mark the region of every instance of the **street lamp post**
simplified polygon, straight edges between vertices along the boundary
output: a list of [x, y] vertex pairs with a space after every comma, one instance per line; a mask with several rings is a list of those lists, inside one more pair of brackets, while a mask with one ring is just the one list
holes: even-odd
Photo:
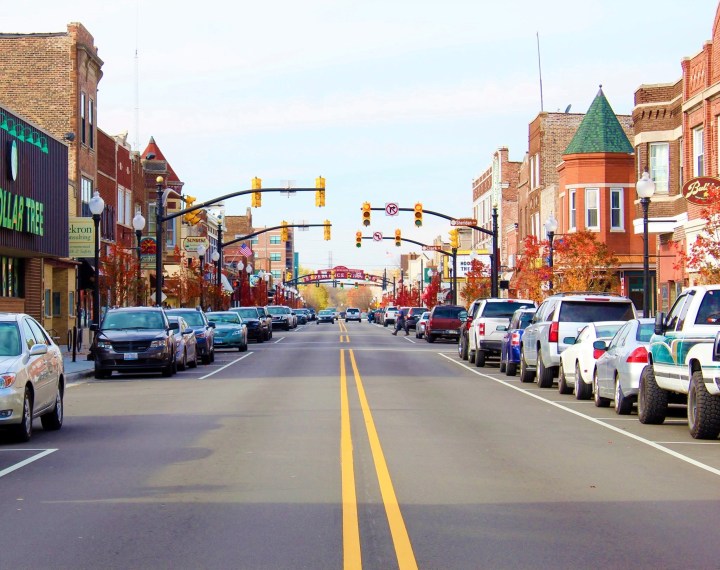
[[163, 249], [164, 251], [162, 221], [164, 213], [163, 194], [163, 184], [164, 180], [162, 176], [157, 176], [156, 181], [157, 200], [156, 209], [156, 306], [162, 306], [163, 262]]
[[213, 306], [213, 310], [221, 310], [220, 301], [220, 265], [219, 263], [220, 255], [217, 250], [212, 253], [211, 258], [216, 269], [215, 276], [215, 289], [213, 294], [215, 295], [215, 306]]
[[201, 310], [204, 310], [204, 262], [206, 250], [205, 246], [201, 243], [197, 248], [198, 258], [199, 256], [200, 282], [200, 306]]
[[648, 211], [651, 198], [655, 191], [655, 185], [646, 168], [641, 178], [636, 185], [636, 190], [642, 206], [643, 214], [643, 237], [644, 241], [643, 264], [643, 281], [644, 285], [643, 296], [643, 316], [647, 319], [650, 315], [650, 284], [649, 261], [649, 252]]
[[548, 290], [553, 291], [553, 245], [555, 233], [558, 227], [558, 220], [555, 218], [552, 212], [544, 224], [548, 240], [549, 246], [548, 266], [550, 273], [548, 285]]
[[250, 286], [250, 276], [253, 272], [253, 268], [251, 264], [249, 259], [248, 258], [248, 262], [245, 268], [248, 284], [248, 291], [250, 296], [249, 303], [249, 304], [253, 305], [254, 303], [252, 297], [252, 290]]
[[95, 279], [93, 293], [93, 323], [95, 327], [99, 327], [100, 304], [99, 283], [100, 269], [99, 264], [100, 242], [100, 221], [105, 205], [104, 201], [97, 190], [96, 190], [89, 202], [89, 206], [94, 223], [95, 236], [94, 245]]
[[137, 240], [137, 261], [138, 263], [137, 268], [136, 301], [136, 305], [140, 307], [140, 292], [141, 270], [141, 253], [140, 244], [142, 237], [142, 232], [145, 228], [146, 220], [142, 215], [140, 210], [138, 210], [132, 221], [133, 228], [134, 228]]

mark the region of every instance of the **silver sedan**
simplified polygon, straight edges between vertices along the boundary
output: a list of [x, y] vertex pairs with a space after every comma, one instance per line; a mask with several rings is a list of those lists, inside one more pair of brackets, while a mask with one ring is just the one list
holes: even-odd
[[613, 400], [616, 413], [621, 414], [630, 414], [637, 397], [640, 374], [648, 362], [648, 354], [647, 347], [654, 330], [654, 319], [646, 318], [629, 320], [616, 334], [611, 340], [599, 340], [594, 343], [595, 347], [605, 351], [597, 360], [594, 375], [594, 382], [595, 404], [599, 407], [607, 407]]

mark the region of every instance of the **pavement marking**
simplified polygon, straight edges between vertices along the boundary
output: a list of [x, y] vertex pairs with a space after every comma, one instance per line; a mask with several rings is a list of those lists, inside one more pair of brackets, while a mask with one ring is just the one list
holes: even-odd
[[356, 490], [352, 439], [345, 359], [345, 350], [341, 348], [340, 353], [341, 401], [341, 469], [342, 493], [343, 544], [344, 569], [362, 569]]
[[279, 343], [283, 340], [284, 340], [285, 337], [280, 337], [276, 342], [275, 340], [274, 344], [278, 344]]
[[418, 566], [415, 557], [390, 476], [389, 471], [383, 452], [358, 369], [353, 350], [349, 349], [349, 354], [359, 398], [375, 466], [381, 493], [387, 516], [397, 559], [400, 570], [411, 569], [417, 570]]
[[446, 356], [445, 354], [439, 353], [441, 357], [448, 359], [450, 361], [463, 367], [477, 375], [488, 379], [503, 385], [535, 399], [539, 400], [566, 412], [572, 414], [648, 446], [715, 475], [720, 476], [720, 470], [703, 463], [665, 447], [659, 443], [625, 431], [602, 420], [593, 417], [542, 397], [529, 391], [505, 381], [477, 371], [472, 368]]
[[210, 377], [219, 372], [227, 368], [248, 357], [254, 353], [252, 352], [248, 352], [244, 355], [234, 360], [212, 372], [202, 377], [198, 378], [198, 380], [203, 380]]
[[[47, 449], [39, 453], [28, 458], [5, 469], [0, 471], [0, 477], [2, 477], [33, 462], [38, 460], [58, 450], [56, 449]], [[14, 448], [10, 451], [40, 451], [36, 449], [22, 449]]]
[[692, 442], [684, 441], [661, 441], [656, 443], [660, 444], [671, 445], [704, 445], [715, 446], [720, 445], [720, 442], [710, 441], [690, 441]]

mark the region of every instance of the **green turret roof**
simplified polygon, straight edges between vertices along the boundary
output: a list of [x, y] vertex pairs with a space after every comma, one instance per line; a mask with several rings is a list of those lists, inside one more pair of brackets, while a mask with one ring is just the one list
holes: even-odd
[[600, 89], [564, 154], [611, 153], [617, 153], [630, 154], [634, 152], [633, 148], [600, 86]]

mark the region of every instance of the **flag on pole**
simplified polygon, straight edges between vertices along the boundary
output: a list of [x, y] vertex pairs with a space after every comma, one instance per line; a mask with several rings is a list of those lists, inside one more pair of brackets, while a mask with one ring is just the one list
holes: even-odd
[[243, 243], [240, 247], [240, 252], [243, 256], [248, 257], [252, 257], [253, 253], [251, 249], [247, 245]]

